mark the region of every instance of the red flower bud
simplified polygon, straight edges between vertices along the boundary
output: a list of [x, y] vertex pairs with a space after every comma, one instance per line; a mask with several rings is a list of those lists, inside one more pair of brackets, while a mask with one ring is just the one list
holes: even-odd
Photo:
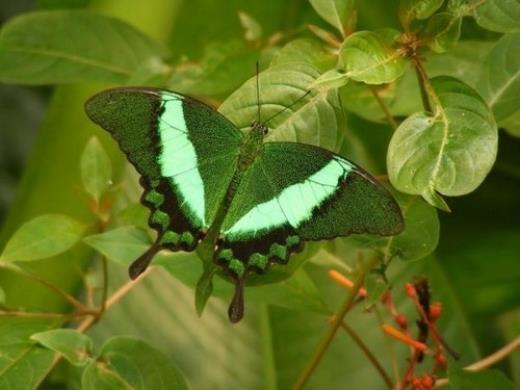
[[424, 389], [429, 389], [433, 388], [434, 384], [435, 384], [435, 380], [433, 376], [428, 374], [426, 374], [421, 377], [421, 383]]
[[437, 363], [440, 367], [445, 368], [446, 368], [448, 363], [446, 358], [445, 355], [439, 352], [435, 357]]
[[405, 289], [407, 296], [409, 296], [411, 298], [416, 298], [417, 295], [415, 287], [412, 284], [408, 283], [405, 285]]
[[408, 323], [408, 322], [405, 316], [404, 315], [399, 313], [395, 317], [395, 322], [399, 325], [402, 330], [407, 329]]
[[441, 316], [442, 312], [442, 304], [439, 302], [435, 302], [430, 305], [429, 316], [432, 321], [434, 321], [438, 319]]

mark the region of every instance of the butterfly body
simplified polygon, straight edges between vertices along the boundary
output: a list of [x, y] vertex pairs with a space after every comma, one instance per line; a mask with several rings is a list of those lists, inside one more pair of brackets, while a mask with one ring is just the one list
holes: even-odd
[[200, 248], [201, 253], [212, 253], [212, 260], [236, 284], [236, 292], [230, 310], [231, 321], [238, 321], [242, 316], [242, 288], [249, 272], [262, 273], [273, 263], [286, 263], [293, 252], [300, 250], [306, 241], [322, 240], [355, 233], [396, 234], [402, 230], [403, 222], [399, 208], [389, 193], [367, 173], [353, 163], [331, 152], [315, 146], [290, 142], [263, 142], [269, 129], [259, 122], [254, 122], [249, 130], [243, 133], [222, 115], [200, 102], [175, 92], [149, 88], [117, 88], [101, 92], [86, 103], [86, 110], [90, 118], [111, 133], [139, 173], [144, 190], [141, 200], [150, 210], [149, 225], [158, 232], [155, 244], [131, 265], [130, 275], [134, 278], [144, 271], [156, 252], [162, 248], [190, 251]]

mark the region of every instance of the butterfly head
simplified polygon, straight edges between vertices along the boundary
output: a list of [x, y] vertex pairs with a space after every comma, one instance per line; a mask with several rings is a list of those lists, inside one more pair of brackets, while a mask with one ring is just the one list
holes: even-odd
[[264, 124], [256, 120], [252, 122], [251, 127], [252, 131], [262, 136], [262, 137], [268, 134], [269, 130], [267, 126]]

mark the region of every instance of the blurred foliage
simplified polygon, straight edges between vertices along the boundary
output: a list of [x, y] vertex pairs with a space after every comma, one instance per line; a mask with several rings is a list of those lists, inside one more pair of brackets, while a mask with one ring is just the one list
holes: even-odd
[[[397, 308], [411, 318], [415, 309], [400, 286], [421, 274], [429, 279], [434, 301], [442, 301], [444, 313], [437, 324], [443, 336], [462, 356], [460, 367], [478, 360], [518, 336], [520, 226], [517, 214], [520, 196], [520, 102], [518, 97], [520, 9], [516, 0], [404, 0], [400, 2], [339, 0], [232, 1], [42, 0], [33, 2], [9, 1], [0, 3], [0, 118], [0, 219], [3, 223], [0, 240], [0, 331], [0, 389], [66, 388], [107, 389], [208, 388], [291, 388], [305, 367], [327, 329], [327, 317], [340, 306], [345, 294], [326, 274], [332, 268], [356, 278], [360, 259], [378, 254], [383, 266], [367, 279], [391, 288]], [[195, 312], [193, 290], [203, 266], [194, 254], [160, 254], [154, 262], [157, 267], [125, 295], [117, 295], [127, 285], [126, 266], [149, 246], [152, 238], [146, 224], [147, 213], [138, 203], [137, 177], [108, 135], [87, 122], [82, 103], [93, 93], [111, 85], [153, 85], [177, 90], [213, 104], [245, 132], [257, 110], [254, 65], [258, 59], [262, 71], [259, 76], [262, 114], [268, 117], [294, 102], [310, 87], [311, 93], [273, 121], [269, 140], [286, 140], [316, 144], [344, 155], [377, 176], [388, 174], [390, 187], [402, 207], [407, 227], [401, 235], [390, 238], [355, 236], [309, 246], [286, 267], [276, 266], [246, 288], [247, 316], [241, 324], [229, 325], [224, 304], [233, 292], [226, 280], [215, 280], [214, 293], [200, 319]], [[339, 332], [308, 384], [308, 388], [384, 388], [384, 383], [350, 337]], [[347, 317], [348, 324], [393, 375], [392, 362], [402, 369], [409, 349], [383, 335], [374, 314], [359, 304]], [[518, 355], [495, 366], [503, 372], [489, 370], [471, 376], [450, 363], [449, 377], [454, 388], [511, 388], [520, 377]], [[77, 313], [107, 296], [117, 297], [97, 323], [88, 315], [70, 318], [59, 313]], [[49, 316], [43, 319], [12, 316], [25, 309]], [[108, 267], [108, 291], [104, 291], [104, 267]], [[64, 360], [55, 366], [54, 352], [62, 353]], [[414, 67], [428, 76], [418, 80]], [[380, 288], [367, 283], [369, 294]], [[393, 318], [383, 311], [383, 322]]]

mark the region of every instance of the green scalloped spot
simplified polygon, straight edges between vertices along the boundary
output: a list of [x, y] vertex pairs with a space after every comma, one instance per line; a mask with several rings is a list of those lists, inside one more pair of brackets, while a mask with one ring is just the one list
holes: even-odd
[[196, 243], [195, 236], [194, 238], [193, 234], [187, 231], [186, 231], [182, 233], [180, 237], [180, 243], [189, 247], [191, 247], [195, 245]]
[[144, 200], [149, 203], [154, 205], [154, 206], [158, 208], [164, 201], [164, 195], [152, 189], [144, 196]]
[[161, 236], [160, 243], [162, 245], [178, 245], [180, 237], [176, 232], [172, 231], [167, 231]]
[[245, 269], [244, 265], [239, 259], [235, 258], [231, 259], [228, 265], [228, 267], [236, 276], [240, 278], [244, 275], [245, 271]]
[[286, 243], [287, 247], [291, 248], [291, 249], [300, 245], [301, 241], [300, 237], [295, 235], [293, 236], [288, 236], [286, 240]]
[[288, 252], [288, 248], [286, 246], [276, 243], [275, 243], [271, 245], [269, 255], [270, 253], [270, 256], [278, 258], [282, 260], [286, 260]]
[[263, 270], [267, 267], [269, 261], [268, 257], [259, 253], [255, 253], [250, 256], [248, 264], [249, 266], [253, 266]]
[[218, 253], [217, 260], [223, 261], [227, 263], [233, 258], [233, 251], [230, 249], [223, 249]]
[[164, 212], [160, 210], [156, 210], [152, 215], [150, 221], [152, 223], [161, 225], [163, 229], [166, 229], [170, 223], [170, 219], [168, 215]]

